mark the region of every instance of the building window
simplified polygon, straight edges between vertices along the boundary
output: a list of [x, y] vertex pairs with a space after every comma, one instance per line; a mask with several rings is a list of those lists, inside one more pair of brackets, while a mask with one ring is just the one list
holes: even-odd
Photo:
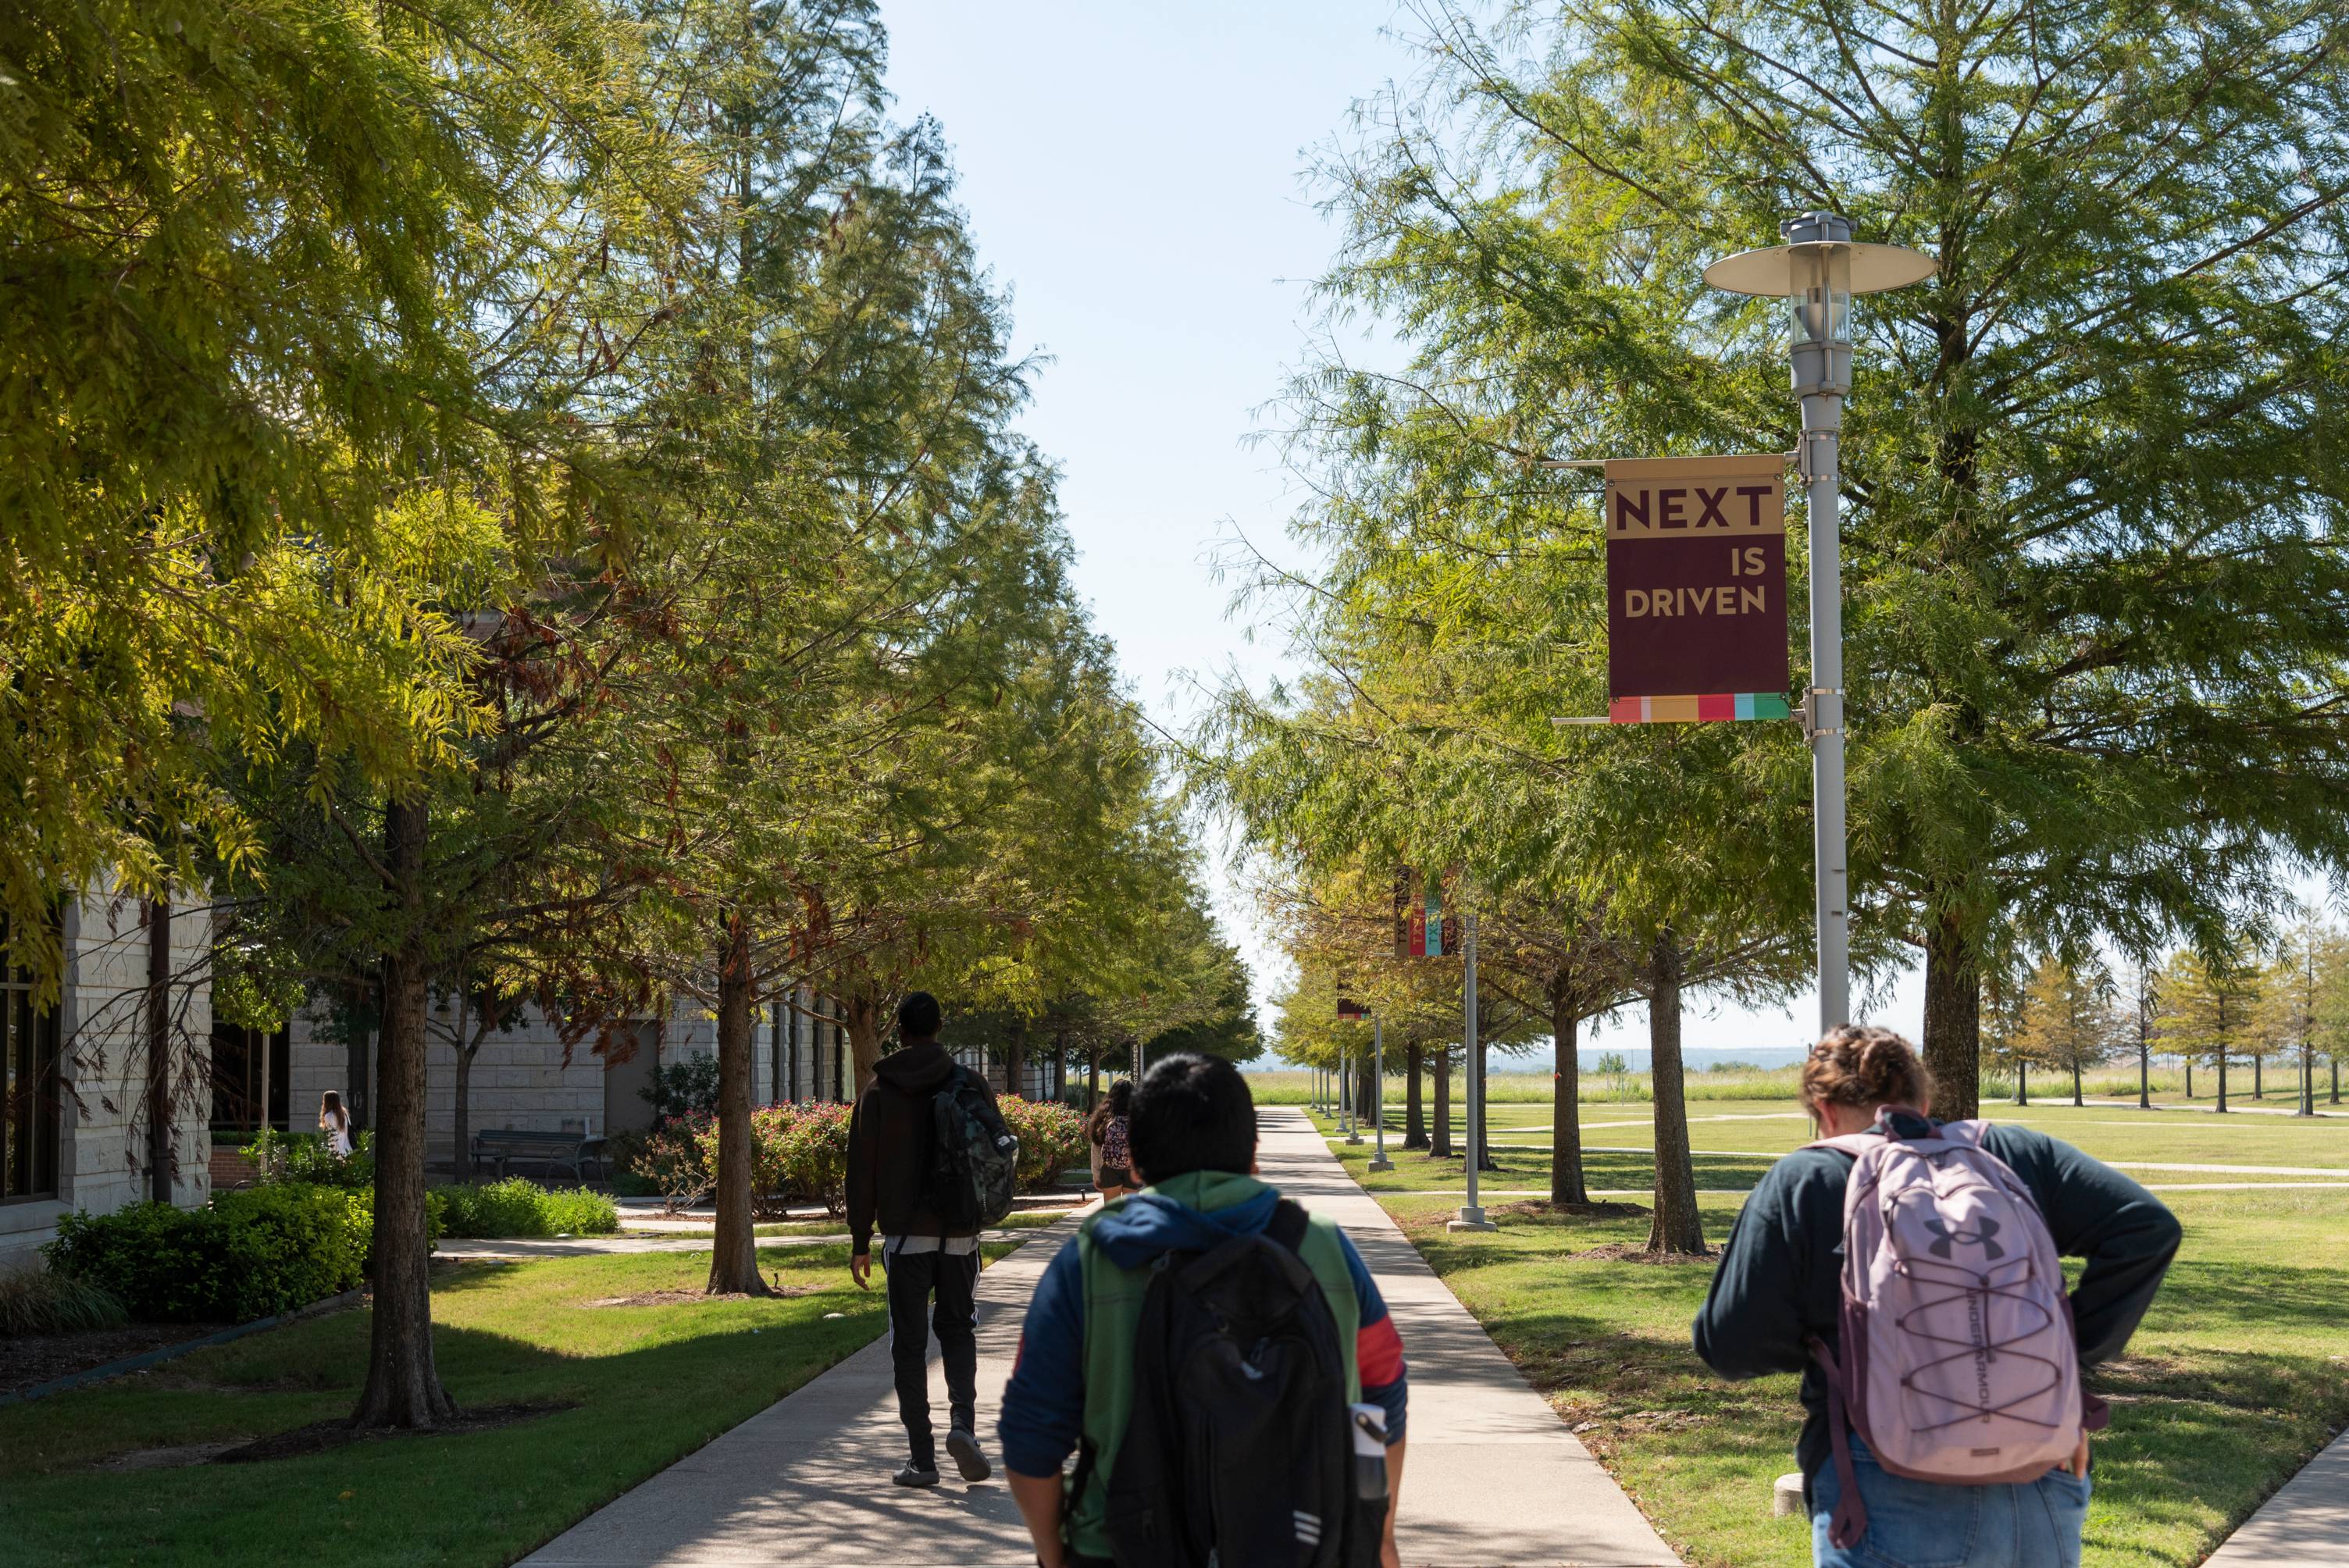
[[[0, 962], [0, 1202], [57, 1197], [58, 1191], [58, 1156], [61, 1108], [59, 1087], [60, 1035], [56, 1013], [36, 1011], [31, 976], [15, 965]], [[5, 925], [0, 923], [0, 953], [5, 953]]]

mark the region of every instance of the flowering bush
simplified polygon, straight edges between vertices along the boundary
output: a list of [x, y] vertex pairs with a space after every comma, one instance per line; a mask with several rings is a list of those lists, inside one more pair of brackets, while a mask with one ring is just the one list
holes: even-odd
[[[852, 1107], [835, 1103], [766, 1105], [752, 1112], [754, 1213], [761, 1219], [781, 1219], [789, 1202], [818, 1202], [834, 1217], [844, 1215], [846, 1164]], [[716, 1116], [696, 1112], [678, 1118], [647, 1138], [633, 1161], [634, 1172], [652, 1181], [674, 1211], [688, 1206], [714, 1191], [718, 1172], [719, 1130]], [[1055, 1186], [1062, 1171], [1085, 1163], [1086, 1149], [1081, 1116], [1071, 1107], [1006, 1095], [997, 1101], [1007, 1126], [1020, 1144], [1017, 1175], [1021, 1191], [1039, 1191]]]
[[1057, 1185], [1062, 1171], [1087, 1163], [1088, 1152], [1081, 1115], [1070, 1106], [1005, 1094], [997, 1102], [1009, 1130], [1019, 1140], [1017, 1179], [1022, 1191], [1046, 1191]]

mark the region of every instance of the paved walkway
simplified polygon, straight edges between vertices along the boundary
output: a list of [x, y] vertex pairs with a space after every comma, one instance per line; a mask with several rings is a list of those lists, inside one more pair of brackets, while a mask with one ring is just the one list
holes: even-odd
[[[1402, 1334], [1411, 1367], [1412, 1398], [1400, 1546], [1406, 1563], [1453, 1568], [1583, 1563], [1597, 1568], [1677, 1568], [1678, 1559], [1543, 1399], [1529, 1387], [1382, 1212], [1347, 1177], [1299, 1110], [1268, 1107], [1261, 1153], [1265, 1176], [1347, 1228], [1377, 1278]], [[540, 1568], [601, 1568], [610, 1564], [790, 1563], [797, 1568], [884, 1568], [889, 1564], [1030, 1564], [1033, 1553], [1001, 1480], [910, 1493], [887, 1485], [886, 1476], [904, 1458], [885, 1341], [880, 1341], [615, 1501], [524, 1561]], [[1064, 1222], [983, 1272], [979, 1287], [980, 1420], [991, 1449], [996, 1401], [1009, 1374], [1025, 1305], [1050, 1255], [1073, 1227]], [[944, 1413], [943, 1377], [933, 1358], [933, 1406]]]
[[2206, 1562], [2205, 1568], [2336, 1568], [2349, 1557], [2349, 1433], [2344, 1433], [2285, 1484]]

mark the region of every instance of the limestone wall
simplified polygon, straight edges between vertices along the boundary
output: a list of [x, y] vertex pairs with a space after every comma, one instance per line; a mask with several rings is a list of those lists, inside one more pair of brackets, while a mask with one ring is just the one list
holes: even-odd
[[[90, 894], [67, 908], [64, 934], [67, 965], [57, 1018], [62, 1039], [57, 1196], [0, 1203], [0, 1268], [23, 1265], [53, 1233], [58, 1215], [78, 1209], [105, 1213], [150, 1196], [147, 1115], [149, 935], [140, 902]], [[209, 1199], [209, 1084], [211, 912], [200, 906], [176, 908], [171, 923], [172, 1109], [173, 1202], [197, 1207]]]

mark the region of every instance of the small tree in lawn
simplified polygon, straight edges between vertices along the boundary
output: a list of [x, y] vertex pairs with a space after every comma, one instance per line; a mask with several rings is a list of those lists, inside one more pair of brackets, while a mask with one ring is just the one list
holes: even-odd
[[2228, 1112], [2230, 1063], [2242, 1056], [2261, 995], [2258, 966], [2245, 957], [2240, 949], [2230, 944], [2214, 958], [2189, 947], [2174, 953], [2162, 972], [2161, 991], [2165, 1007], [2160, 1022], [2163, 1037], [2187, 1056], [2211, 1063], [2217, 1074], [2216, 1110]]
[[2120, 1023], [2112, 1006], [2112, 978], [2101, 961], [2092, 956], [2073, 961], [2051, 953], [2035, 965], [2024, 995], [2019, 1056], [2071, 1074], [2074, 1105], [2083, 1105], [2082, 1076], [2085, 1069], [2108, 1059], [2120, 1035]]

